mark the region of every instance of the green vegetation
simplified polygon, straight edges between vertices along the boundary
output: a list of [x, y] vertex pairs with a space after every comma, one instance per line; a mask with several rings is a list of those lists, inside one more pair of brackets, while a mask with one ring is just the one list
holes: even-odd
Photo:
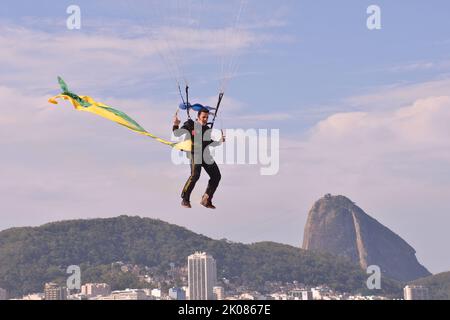
[[421, 285], [429, 288], [430, 298], [434, 300], [450, 300], [450, 272], [446, 272], [419, 279], [410, 284], [417, 285]]
[[[80, 265], [82, 270], [82, 282], [94, 281], [109, 282], [114, 290], [130, 287], [138, 288], [142, 285], [132, 273], [124, 274], [113, 270], [111, 264], [118, 261], [152, 268], [162, 275], [168, 271], [171, 261], [179, 266], [187, 265], [187, 256], [196, 251], [205, 251], [213, 255], [217, 261], [219, 277], [226, 277], [234, 283], [261, 289], [266, 281], [299, 282], [308, 285], [319, 285], [323, 284], [340, 291], [363, 292], [367, 275], [357, 266], [346, 260], [327, 255], [302, 250], [291, 246], [268, 242], [259, 243], [248, 245], [221, 240], [214, 240], [194, 233], [184, 228], [153, 219], [122, 216], [116, 218], [106, 219], [79, 220], [51, 223], [35, 228], [15, 228], [0, 232], [0, 286], [6, 289], [14, 296], [32, 292], [41, 292], [45, 282], [54, 281], [65, 283], [67, 265]], [[389, 290], [398, 292], [398, 286], [391, 286]]]

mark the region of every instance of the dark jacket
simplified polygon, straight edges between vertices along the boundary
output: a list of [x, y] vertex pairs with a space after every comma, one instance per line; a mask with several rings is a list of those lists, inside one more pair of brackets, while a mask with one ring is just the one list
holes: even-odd
[[[193, 146], [191, 153], [198, 149], [197, 142], [194, 140], [202, 141], [202, 147], [201, 149], [203, 153], [207, 147], [216, 147], [222, 144], [218, 141], [213, 141], [211, 138], [211, 129], [208, 125], [202, 126], [197, 122], [195, 122], [191, 119], [187, 120], [180, 129], [179, 126], [173, 126], [173, 132], [176, 137], [180, 137], [187, 132], [190, 134], [190, 138], [192, 142]], [[194, 137], [199, 135], [201, 135], [200, 139]]]

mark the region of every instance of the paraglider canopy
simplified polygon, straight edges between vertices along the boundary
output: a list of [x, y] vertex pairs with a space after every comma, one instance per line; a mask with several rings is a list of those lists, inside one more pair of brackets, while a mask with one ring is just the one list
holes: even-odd
[[[249, 0], [228, 0], [225, 5], [213, 0], [168, 0], [164, 1], [156, 0], [143, 1], [139, 0], [124, 0], [127, 10], [131, 9], [139, 26], [133, 30], [140, 36], [148, 37], [148, 45], [153, 47], [158, 54], [166, 68], [166, 76], [173, 79], [182, 102], [178, 108], [185, 111], [190, 119], [189, 111], [193, 110], [198, 112], [202, 109], [207, 109], [213, 117], [212, 122], [213, 127], [229, 82], [237, 73], [239, 65], [239, 53], [246, 48], [246, 42], [242, 36], [243, 28], [241, 23]], [[218, 93], [217, 103], [212, 107], [190, 103], [189, 92], [190, 83], [196, 75], [201, 74], [202, 79], [195, 82], [197, 92], [199, 84], [211, 86], [209, 83], [214, 81], [205, 81], [205, 73], [209, 69], [211, 73], [208, 79], [218, 81], [219, 89], [212, 89]]]
[[182, 110], [187, 110], [189, 109], [198, 112], [205, 110], [209, 112], [216, 110], [216, 108], [213, 108], [209, 106], [205, 106], [201, 104], [198, 103], [193, 105], [189, 104], [188, 106], [186, 103], [181, 103], [178, 107]]

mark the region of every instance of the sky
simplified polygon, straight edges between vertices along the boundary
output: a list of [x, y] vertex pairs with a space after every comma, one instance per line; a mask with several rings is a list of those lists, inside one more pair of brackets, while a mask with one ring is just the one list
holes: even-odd
[[[0, 230], [69, 219], [111, 217], [127, 214], [160, 219], [217, 239], [225, 238], [240, 242], [275, 241], [300, 247], [307, 215], [314, 202], [327, 193], [347, 196], [370, 215], [398, 234], [416, 249], [419, 261], [434, 273], [450, 270], [449, 232], [450, 220], [450, 30], [448, 1], [372, 1], [234, 0], [225, 2], [204, 0], [139, 1], [49, 1], [4, 0], [0, 9], [0, 128], [2, 208]], [[280, 129], [280, 172], [273, 176], [262, 176], [256, 165], [221, 165], [223, 180], [215, 198], [216, 211], [203, 210], [198, 204], [208, 179], [203, 175], [193, 195], [194, 207], [191, 211], [180, 208], [180, 192], [190, 168], [172, 164], [170, 149], [100, 118], [75, 112], [68, 104], [49, 105], [47, 99], [59, 93], [56, 76], [62, 76], [74, 92], [90, 96], [126, 112], [151, 132], [170, 139], [173, 114], [180, 101], [174, 79], [189, 80], [192, 101], [214, 104], [223, 76], [232, 71], [218, 122], [221, 128]], [[76, 4], [81, 10], [81, 29], [69, 30], [66, 25], [68, 6]], [[381, 8], [381, 30], [369, 30], [367, 8], [374, 3]]]

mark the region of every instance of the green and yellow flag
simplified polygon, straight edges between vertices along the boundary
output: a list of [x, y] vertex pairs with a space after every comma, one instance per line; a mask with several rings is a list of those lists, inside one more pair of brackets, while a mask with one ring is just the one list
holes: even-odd
[[49, 99], [49, 102], [53, 104], [58, 104], [58, 99], [69, 100], [76, 110], [89, 112], [115, 122], [135, 132], [149, 137], [155, 140], [178, 150], [189, 152], [192, 148], [192, 143], [190, 139], [182, 142], [176, 143], [164, 140], [148, 132], [138, 124], [138, 123], [123, 112], [101, 103], [88, 96], [83, 96], [81, 97], [69, 91], [68, 87], [62, 78], [58, 77], [59, 83], [63, 92], [61, 94]]

